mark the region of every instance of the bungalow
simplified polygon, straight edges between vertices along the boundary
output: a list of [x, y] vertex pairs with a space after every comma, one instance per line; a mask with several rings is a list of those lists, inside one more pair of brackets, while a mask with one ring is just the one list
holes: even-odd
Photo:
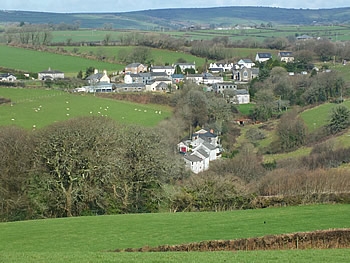
[[45, 70], [38, 73], [38, 79], [41, 80], [48, 80], [63, 79], [64, 77], [64, 73], [58, 70], [51, 70], [51, 68], [47, 69], [49, 70]]
[[107, 74], [107, 71], [105, 70], [104, 69], [103, 73], [99, 73], [97, 69], [95, 69], [93, 74], [92, 74], [86, 78], [89, 84], [102, 83], [110, 83], [110, 79]]
[[272, 57], [271, 53], [266, 53], [267, 52], [263, 53], [257, 53], [255, 58], [255, 62], [256, 61], [260, 63], [265, 62], [271, 59], [272, 59]]
[[285, 63], [292, 62], [294, 61], [294, 57], [292, 52], [290, 51], [280, 51], [278, 54], [278, 56], [281, 62], [287, 62]]
[[133, 63], [129, 64], [125, 67], [124, 72], [127, 73], [132, 73], [134, 74], [143, 72], [147, 72], [147, 66], [144, 65], [140, 63]]
[[17, 80], [16, 76], [13, 75], [9, 73], [3, 73], [5, 74], [0, 74], [0, 81], [7, 82], [13, 82]]

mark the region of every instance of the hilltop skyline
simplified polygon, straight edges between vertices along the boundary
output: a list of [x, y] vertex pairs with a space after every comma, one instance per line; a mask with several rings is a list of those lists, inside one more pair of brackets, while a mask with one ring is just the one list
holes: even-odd
[[325, 9], [332, 8], [349, 7], [350, 5], [347, 0], [342, 0], [326, 1], [320, 0], [312, 1], [290, 0], [292, 1], [274, 0], [259, 1], [253, 0], [248, 0], [241, 4], [237, 3], [237, 1], [230, 0], [226, 1], [220, 0], [214, 0], [210, 1], [206, 0], [194, 0], [189, 2], [183, 0], [171, 1], [169, 2], [157, 0], [150, 1], [128, 2], [127, 5], [125, 1], [117, 0], [106, 0], [97, 4], [95, 0], [64, 0], [58, 1], [48, 0], [39, 2], [35, 0], [5, 0], [1, 7], [2, 10], [36, 11], [44, 12], [67, 13], [89, 12], [93, 13], [97, 12], [101, 12], [105, 13], [110, 12], [125, 12], [155, 9], [182, 8], [206, 8], [213, 7], [236, 6], [258, 6], [271, 7], [303, 9]]

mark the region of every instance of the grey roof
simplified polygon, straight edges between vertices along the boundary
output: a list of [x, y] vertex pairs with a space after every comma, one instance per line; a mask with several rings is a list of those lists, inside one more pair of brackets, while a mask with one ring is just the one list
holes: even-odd
[[119, 88], [130, 88], [143, 87], [144, 89], [145, 85], [146, 84], [141, 83], [119, 83], [121, 84], [116, 84], [116, 87]]
[[168, 77], [168, 75], [164, 72], [150, 72], [150, 76], [155, 77]]
[[248, 95], [249, 94], [247, 90], [243, 89], [238, 89], [234, 91], [236, 95]]
[[216, 149], [216, 147], [208, 142], [206, 142], [206, 141], [201, 144], [209, 150], [211, 150], [211, 151]]
[[279, 52], [279, 55], [282, 57], [291, 57], [293, 54], [293, 52], [289, 51], [282, 51], [284, 52]]
[[201, 146], [199, 149], [198, 148], [194, 154], [196, 154], [196, 152], [197, 152], [205, 158], [208, 158], [209, 156], [209, 155]]
[[7, 73], [2, 73], [1, 75], [0, 73], [0, 77], [4, 77], [15, 76], [13, 74]]
[[128, 64], [126, 67], [126, 68], [137, 67], [143, 64], [139, 63], [130, 63], [132, 64]]
[[184, 75], [182, 74], [174, 74], [173, 73], [172, 78], [180, 78], [178, 79], [183, 78], [184, 78]]
[[175, 67], [171, 66], [167, 65], [169, 66], [151, 66], [151, 69], [172, 69]]
[[103, 77], [103, 73], [94, 73], [96, 74], [89, 75], [86, 79], [88, 80], [101, 79]]
[[203, 161], [203, 159], [193, 154], [189, 155], [185, 155], [184, 158], [185, 159], [192, 162], [199, 162]]

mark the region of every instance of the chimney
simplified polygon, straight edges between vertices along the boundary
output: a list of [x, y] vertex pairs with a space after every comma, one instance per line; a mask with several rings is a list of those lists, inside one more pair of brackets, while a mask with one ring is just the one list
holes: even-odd
[[94, 69], [94, 74], [97, 74], [98, 73], [98, 69]]

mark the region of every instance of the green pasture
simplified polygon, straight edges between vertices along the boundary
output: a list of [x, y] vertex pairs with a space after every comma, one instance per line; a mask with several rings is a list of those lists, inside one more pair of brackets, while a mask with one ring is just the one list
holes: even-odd
[[83, 58], [77, 56], [63, 55], [47, 52], [43, 52], [19, 48], [2, 45], [0, 45], [0, 67], [1, 67], [36, 73], [50, 68], [53, 70], [59, 70], [64, 72], [68, 76], [76, 76], [81, 69], [84, 72], [89, 66], [99, 69], [104, 69], [108, 71], [116, 71], [121, 70], [125, 67], [122, 65], [115, 64]]
[[0, 105], [0, 126], [11, 125], [16, 125], [27, 129], [43, 127], [55, 122], [66, 120], [70, 118], [81, 116], [102, 116], [114, 119], [119, 123], [139, 124], [145, 126], [154, 126], [162, 120], [170, 116], [171, 112], [170, 108], [158, 105], [143, 105], [132, 103], [125, 101], [119, 101], [97, 97], [92, 94], [69, 93], [55, 90], [33, 89], [0, 88], [0, 97], [9, 98], [13, 102], [10, 104]]
[[[205, 62], [205, 58], [197, 57], [187, 53], [167, 50], [160, 49], [150, 48], [150, 59], [154, 65], [163, 65], [167, 63], [170, 64], [176, 63], [180, 58], [185, 60], [188, 62], [195, 62], [197, 67], [201, 67]], [[82, 46], [80, 47], [64, 47], [64, 49], [72, 53], [83, 54], [88, 54], [86, 55], [93, 54], [99, 56], [104, 56], [118, 60], [119, 54], [122, 53], [127, 53], [133, 51], [131, 50], [138, 47], [132, 46]], [[57, 47], [52, 47], [50, 48], [54, 49]]]
[[96, 42], [101, 41], [101, 42], [105, 39], [106, 35], [109, 35], [111, 41], [116, 41], [123, 37], [123, 35], [128, 33], [121, 31], [108, 31], [104, 30], [88, 29], [80, 29], [82, 30], [66, 31], [52, 31], [52, 43], [67, 43], [68, 41], [73, 43], [76, 42]]
[[301, 117], [304, 121], [307, 127], [309, 132], [312, 132], [321, 127], [327, 124], [330, 118], [330, 115], [332, 111], [332, 109], [340, 105], [343, 105], [349, 108], [350, 108], [350, 100], [346, 100], [344, 103], [340, 104], [329, 103], [325, 103], [313, 108], [303, 111], [300, 115]]
[[257, 237], [266, 235], [349, 227], [350, 205], [311, 205], [309, 206], [287, 207], [225, 212], [179, 213], [137, 214], [51, 219], [4, 223], [0, 223], [0, 262], [7, 262], [226, 262], [328, 262], [347, 262], [350, 253], [349, 249], [330, 250], [278, 251], [228, 252], [144, 253], [115, 253], [107, 251], [131, 247], [136, 248], [146, 246], [156, 246], [164, 244], [174, 245], [207, 240], [224, 240], [251, 237]]

